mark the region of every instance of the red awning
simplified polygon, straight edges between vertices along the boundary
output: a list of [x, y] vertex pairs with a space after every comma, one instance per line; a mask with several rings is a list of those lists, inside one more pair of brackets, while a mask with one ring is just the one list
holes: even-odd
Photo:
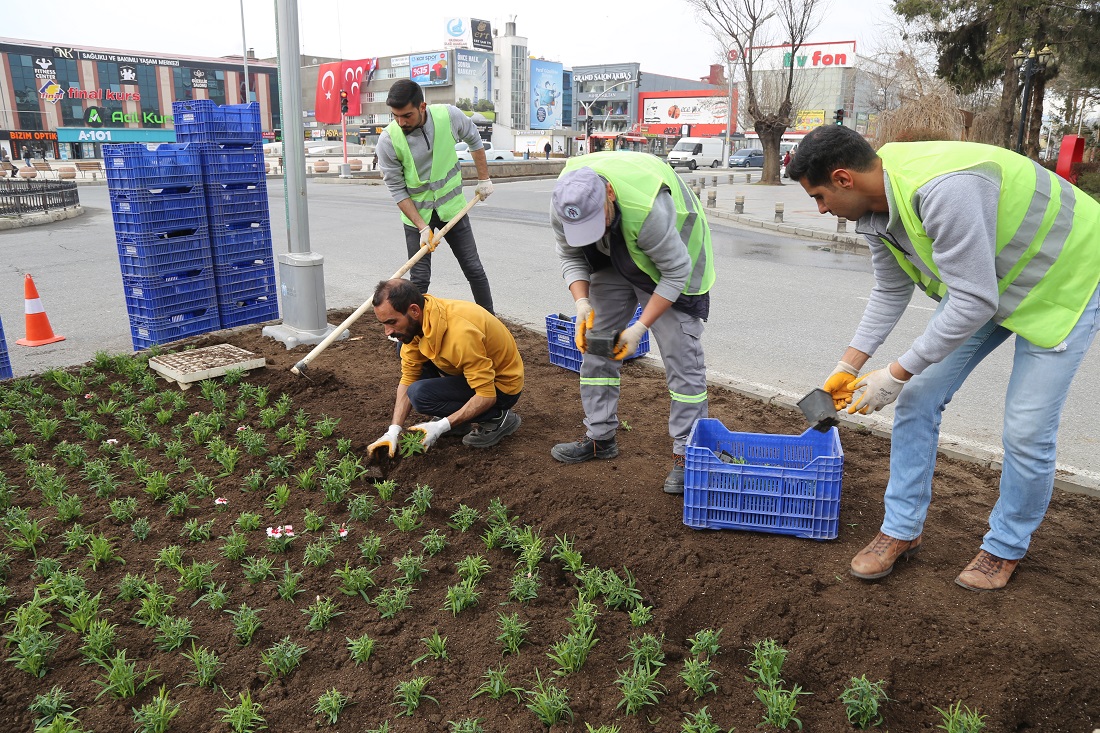
[[641, 142], [643, 143], [649, 141], [646, 137], [638, 135], [622, 135], [621, 138], [626, 141], [631, 142]]

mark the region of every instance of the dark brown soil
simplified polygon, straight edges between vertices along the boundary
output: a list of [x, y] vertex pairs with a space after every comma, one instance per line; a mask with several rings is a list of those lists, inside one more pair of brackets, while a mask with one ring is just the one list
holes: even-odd
[[[349, 522], [350, 536], [323, 567], [306, 566], [302, 552], [320, 533], [304, 533], [286, 555], [272, 555], [280, 578], [283, 561], [303, 572], [303, 592], [293, 605], [277, 597], [275, 580], [252, 585], [219, 551], [241, 510], [261, 513], [261, 529], [249, 533], [249, 555], [267, 555], [264, 526], [291, 522], [301, 532], [307, 506], [339, 523], [347, 519], [346, 505], [324, 504], [322, 493], [294, 489], [287, 509], [277, 517], [263, 505], [268, 490], [246, 492], [242, 478], [269, 458], [245, 455], [233, 476], [216, 480], [229, 511], [215, 512], [211, 498], [196, 499], [184, 518], [172, 518], [147, 498], [131, 470], [113, 464], [123, 495], [137, 496], [153, 530], [145, 542], [135, 542], [129, 528], [105, 518], [108, 500], [96, 498], [73, 468], [51, 459], [83, 500], [83, 525], [114, 539], [127, 564], [85, 569], [80, 552], [64, 554], [60, 534], [68, 528], [29, 486], [26, 470], [7, 448], [0, 449], [0, 470], [14, 488], [13, 501], [42, 520], [50, 539], [37, 552], [79, 569], [92, 593], [102, 590], [128, 656], [162, 676], [133, 699], [96, 698], [100, 668], [80, 665], [79, 638], [54, 626], [63, 640], [47, 674], [40, 680], [1, 662], [0, 719], [4, 731], [33, 731], [29, 702], [55, 684], [69, 691], [84, 729], [101, 733], [135, 730], [131, 709], [149, 701], [162, 681], [182, 708], [170, 731], [229, 731], [216, 708], [234, 705], [240, 692], [251, 690], [271, 731], [307, 731], [319, 726], [313, 707], [321, 693], [334, 687], [352, 698], [333, 731], [367, 731], [388, 720], [397, 733], [449, 731], [448, 722], [479, 717], [486, 733], [545, 730], [522, 701], [472, 696], [488, 668], [506, 665], [509, 682], [527, 690], [556, 669], [545, 653], [569, 631], [570, 605], [577, 599], [573, 576], [548, 558], [542, 562], [540, 596], [526, 605], [506, 601], [517, 556], [508, 549], [485, 550], [485, 520], [463, 535], [445, 524], [461, 502], [484, 512], [498, 496], [520, 524], [534, 526], [552, 548], [554, 535], [570, 535], [588, 564], [632, 573], [655, 620], [634, 630], [626, 614], [599, 606], [598, 642], [582, 668], [556, 682], [567, 689], [574, 718], [553, 728], [577, 732], [612, 724], [622, 731], [680, 731], [685, 715], [705, 707], [723, 730], [752, 731], [763, 716], [747, 669], [751, 644], [770, 637], [789, 650], [782, 678], [812, 694], [799, 698], [798, 716], [807, 732], [851, 730], [838, 696], [853, 675], [885, 680], [884, 731], [932, 730], [943, 721], [936, 709], [960, 701], [986, 715], [987, 731], [1089, 732], [1100, 725], [1100, 550], [1095, 499], [1059, 493], [1008, 589], [990, 594], [969, 593], [952, 580], [977, 551], [997, 490], [996, 472], [941, 458], [922, 552], [879, 583], [865, 583], [848, 576], [848, 561], [877, 531], [888, 470], [889, 441], [847, 430], [841, 434], [845, 457], [839, 539], [823, 542], [751, 532], [691, 530], [682, 523], [682, 500], [660, 491], [670, 464], [666, 389], [661, 372], [636, 362], [624, 367], [620, 415], [632, 428], [619, 433], [621, 455], [614, 461], [565, 466], [549, 457], [551, 445], [583, 435], [577, 375], [548, 363], [545, 335], [514, 328], [527, 369], [520, 431], [492, 450], [477, 451], [446, 437], [427, 454], [381, 467], [399, 487], [371, 520]], [[307, 349], [291, 351], [253, 330], [195, 340], [199, 346], [228, 342], [267, 356], [269, 365], [246, 380], [292, 397], [293, 409], [341, 419], [336, 436], [315, 440], [293, 463], [296, 472], [311, 464], [315, 450], [345, 436], [358, 454], [388, 426], [399, 364], [369, 314], [351, 329], [356, 340], [335, 344], [312, 364], [307, 380], [288, 371]], [[177, 596], [171, 614], [190, 617], [199, 643], [218, 651], [226, 665], [217, 679], [225, 693], [181, 684], [190, 665], [180, 652], [157, 651], [153, 631], [131, 621], [139, 604], [115, 598], [125, 573], [143, 573]], [[419, 539], [432, 527], [446, 532], [449, 546], [428, 562], [408, 610], [383, 621], [374, 605], [340, 593], [334, 570], [363, 563], [356, 545], [371, 529], [384, 536], [378, 588], [392, 584], [397, 574], [391, 559], [420, 548]], [[179, 573], [153, 566], [157, 551], [170, 543], [184, 546], [186, 561], [218, 561], [214, 580], [230, 589], [230, 609], [244, 603], [262, 610], [263, 625], [249, 646], [236, 645], [228, 615], [193, 603], [196, 593], [177, 589]], [[627, 666], [628, 639], [645, 632], [663, 636], [667, 665], [658, 678], [669, 692], [641, 714], [625, 715], [615, 680]], [[714, 388], [709, 413], [736, 431], [797, 435], [805, 428], [801, 416]], [[716, 692], [695, 701], [679, 679], [689, 636], [704, 628], [722, 629]], [[446, 587], [457, 582], [455, 562], [480, 552], [492, 563], [477, 607], [454, 616], [442, 609]], [[259, 654], [286, 635], [310, 650], [288, 680], [265, 684]], [[423, 528], [400, 533], [385, 518], [421, 483], [435, 492]], [[32, 596], [36, 581], [30, 557], [11, 548], [6, 614]], [[516, 656], [501, 657], [497, 617], [513, 611], [530, 624], [528, 642]], [[394, 685], [420, 675], [431, 676], [425, 703], [409, 717], [396, 717]], [[309, 632], [302, 611], [317, 596], [333, 597], [343, 612], [326, 631]], [[374, 658], [357, 668], [348, 657], [345, 639], [365, 633], [377, 640]], [[214, 540], [195, 544], [180, 536], [184, 520], [214, 518]], [[153, 469], [175, 470], [161, 452], [136, 445], [108, 418], [100, 418], [123, 443], [130, 442]], [[56, 406], [63, 427], [37, 458], [49, 462], [53, 445], [64, 438], [98, 454]], [[421, 641], [437, 630], [447, 638], [448, 661], [411, 662], [427, 651]], [[192, 411], [210, 411], [210, 404], [193, 388], [186, 408], [157, 430], [165, 436]], [[220, 469], [189, 441], [195, 470], [214, 477]], [[24, 416], [12, 414], [20, 443], [32, 440]], [[374, 493], [370, 481], [355, 481], [352, 493]], [[271, 452], [291, 453], [268, 432]], [[237, 422], [231, 419], [222, 434], [232, 444]], [[105, 384], [90, 388], [101, 399], [109, 397]], [[56, 603], [49, 605], [55, 622], [65, 622]], [[172, 490], [183, 490], [186, 477], [174, 476]], [[244, 421], [259, 429], [257, 409]]]

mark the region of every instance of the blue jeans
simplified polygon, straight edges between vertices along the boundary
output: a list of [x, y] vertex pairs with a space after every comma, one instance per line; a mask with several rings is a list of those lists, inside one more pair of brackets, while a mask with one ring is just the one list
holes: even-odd
[[[423, 366], [421, 378], [408, 387], [407, 395], [414, 409], [421, 414], [442, 418], [447, 417], [462, 408], [475, 393], [462, 375], [448, 375], [441, 372], [430, 362]], [[483, 413], [475, 417], [474, 422], [489, 421], [499, 419], [503, 412], [517, 404], [520, 394], [510, 395], [496, 389], [497, 402]]]
[[[1018, 560], [1026, 554], [1032, 535], [1043, 519], [1052, 494], [1055, 473], [1056, 441], [1062, 409], [1072, 380], [1100, 327], [1100, 289], [1096, 291], [1064, 344], [1052, 349], [1040, 348], [1017, 335], [1013, 363], [1006, 394], [1002, 440], [1004, 455], [999, 497], [989, 517], [989, 528], [980, 547], [1001, 559]], [[889, 482], [885, 494], [885, 515], [881, 531], [892, 537], [910, 541], [922, 533], [930, 500], [942, 412], [950, 399], [981, 360], [1014, 334], [990, 321], [940, 363], [934, 364], [910, 380], [897, 400], [893, 425]]]
[[[460, 268], [470, 285], [474, 301], [491, 313], [495, 312], [488, 278], [478, 254], [475, 238], [468, 217], [462, 217], [444, 237], [455, 256]], [[410, 279], [422, 293], [428, 293], [431, 277], [431, 260], [434, 253], [428, 253], [411, 268], [409, 275]], [[420, 233], [415, 227], [404, 225], [408, 254], [410, 258], [420, 250]], [[427, 222], [433, 230], [442, 228], [447, 222], [442, 221], [435, 211]]]

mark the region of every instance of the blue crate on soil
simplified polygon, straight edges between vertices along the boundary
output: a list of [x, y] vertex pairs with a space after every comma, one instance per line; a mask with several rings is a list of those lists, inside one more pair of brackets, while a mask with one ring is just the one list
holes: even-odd
[[262, 184], [266, 185], [266, 164], [264, 160], [262, 144], [258, 143], [245, 147], [207, 143], [198, 146], [201, 153], [204, 182], [209, 185]]
[[273, 257], [273, 249], [271, 229], [269, 221], [235, 222], [218, 226], [211, 226], [210, 231], [211, 247], [215, 263], [221, 265], [241, 261], [261, 259], [269, 259]]
[[262, 130], [258, 103], [231, 105], [218, 105], [210, 100], [186, 100], [172, 103], [174, 122], [177, 141], [183, 143], [207, 143], [251, 144], [262, 142]]
[[116, 235], [121, 274], [125, 277], [150, 277], [167, 273], [208, 268], [214, 265], [210, 241], [205, 227], [199, 230], [187, 230], [187, 235], [170, 237], [164, 236]]
[[165, 189], [159, 193], [111, 198], [112, 217], [117, 238], [135, 235], [186, 236], [205, 228], [207, 221], [205, 202], [200, 186], [190, 189]]
[[176, 314], [165, 318], [149, 319], [130, 318], [132, 341], [135, 350], [144, 349], [154, 345], [167, 343], [188, 337], [220, 329], [220, 321], [217, 306], [213, 304], [207, 307]]
[[255, 293], [259, 291], [265, 293], [274, 293], [276, 285], [274, 257], [237, 261], [228, 265], [214, 264], [214, 274], [218, 297], [222, 301], [239, 298], [243, 294]]
[[197, 147], [184, 144], [163, 143], [152, 147], [138, 143], [103, 145], [104, 165], [109, 188], [112, 192], [123, 190], [138, 190], [200, 185], [202, 181], [201, 159]]
[[0, 380], [5, 380], [13, 378], [13, 374], [3, 328], [2, 320], [0, 320]]
[[131, 317], [146, 320], [163, 318], [212, 306], [216, 303], [216, 289], [211, 267], [200, 270], [189, 270], [149, 277], [123, 277], [127, 312]]
[[[546, 323], [549, 354], [551, 363], [579, 373], [583, 356], [575, 344], [575, 316], [566, 319], [557, 314], [551, 314], [546, 317]], [[650, 339], [648, 331], [641, 340], [635, 353], [626, 360], [638, 358], [647, 354], [650, 348]], [[642, 307], [639, 305], [628, 325], [634, 323], [641, 315]]]
[[274, 292], [270, 294], [254, 297], [243, 298], [226, 303], [219, 303], [219, 311], [222, 328], [228, 328], [278, 319], [279, 313], [277, 298]]
[[233, 224], [265, 223], [270, 221], [270, 213], [266, 185], [264, 181], [256, 183], [228, 184], [211, 184], [206, 187], [205, 197], [208, 219], [211, 226], [218, 227]]
[[697, 421], [690, 434], [685, 451], [685, 485], [683, 523], [697, 529], [737, 529], [790, 535], [819, 540], [828, 540], [837, 538], [843, 466], [843, 455], [838, 430], [834, 427], [824, 434], [812, 429], [796, 436], [730, 432], [718, 419], [705, 418]]

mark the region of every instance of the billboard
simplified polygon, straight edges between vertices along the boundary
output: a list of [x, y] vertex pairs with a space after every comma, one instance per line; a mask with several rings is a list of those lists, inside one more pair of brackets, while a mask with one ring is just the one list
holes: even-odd
[[844, 68], [854, 67], [856, 60], [856, 41], [846, 41], [801, 45], [793, 54], [789, 45], [758, 47], [749, 50], [754, 56], [754, 71], [772, 71], [786, 69], [793, 66], [797, 69], [824, 69], [837, 67]]
[[807, 132], [825, 124], [825, 109], [817, 110], [798, 110], [792, 130], [794, 132]]
[[680, 135], [685, 128], [693, 135], [706, 136], [723, 134], [730, 118], [730, 98], [727, 91], [711, 90], [690, 91], [683, 90], [672, 92], [659, 92], [639, 95], [639, 105], [641, 112], [642, 131], [649, 134]]
[[450, 17], [445, 19], [444, 47], [448, 49], [463, 48], [489, 51], [493, 50], [491, 25], [488, 21], [472, 18]]
[[490, 122], [495, 120], [495, 115], [492, 94], [493, 64], [493, 53], [455, 49], [455, 70], [454, 77], [456, 105], [470, 116], [479, 114]]
[[530, 119], [530, 130], [546, 130], [560, 128], [562, 124], [562, 111], [561, 90], [563, 78], [563, 63], [546, 61], [539, 59], [530, 59], [531, 98]]
[[410, 67], [410, 79], [423, 87], [430, 86], [445, 86], [451, 84], [451, 72], [448, 50], [426, 54], [409, 55]]

